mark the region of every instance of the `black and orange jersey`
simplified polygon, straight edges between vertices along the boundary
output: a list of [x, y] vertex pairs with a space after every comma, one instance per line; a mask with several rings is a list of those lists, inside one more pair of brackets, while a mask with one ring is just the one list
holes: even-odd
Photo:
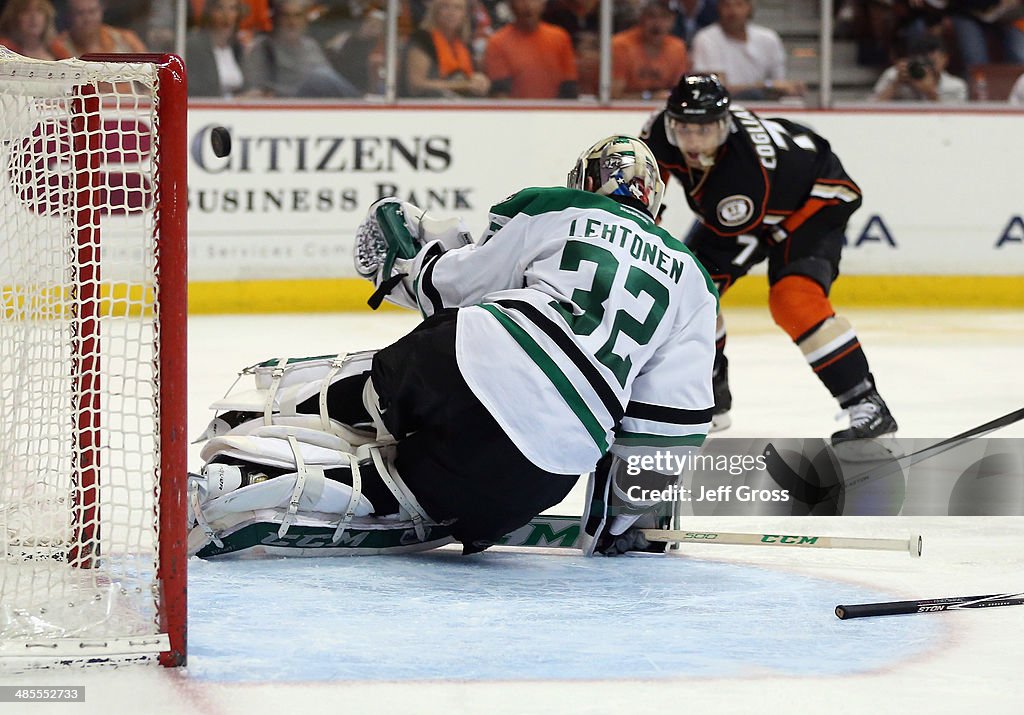
[[689, 170], [668, 128], [666, 114], [663, 110], [650, 118], [641, 135], [656, 157], [664, 180], [673, 175], [681, 182], [691, 208], [703, 224], [717, 235], [726, 236], [767, 232], [776, 241], [782, 241], [816, 213], [828, 207], [844, 203], [860, 203], [860, 188], [846, 173], [827, 140], [806, 127], [783, 118], [763, 118], [735, 105], [730, 111], [733, 125], [726, 141], [718, 151], [715, 164], [707, 171]]

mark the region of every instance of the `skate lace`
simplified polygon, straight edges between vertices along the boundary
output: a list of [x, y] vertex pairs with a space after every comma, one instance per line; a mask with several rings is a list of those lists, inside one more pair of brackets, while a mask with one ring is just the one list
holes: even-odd
[[873, 402], [869, 400], [856, 403], [845, 409], [840, 411], [836, 416], [836, 420], [840, 420], [845, 416], [849, 416], [850, 424], [851, 428], [861, 427], [871, 422], [879, 413], [879, 407]]

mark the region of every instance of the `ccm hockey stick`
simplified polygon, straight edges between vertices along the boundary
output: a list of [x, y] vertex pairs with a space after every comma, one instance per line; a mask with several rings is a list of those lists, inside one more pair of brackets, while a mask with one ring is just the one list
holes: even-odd
[[[922, 549], [922, 538], [917, 534], [907, 539], [869, 538], [805, 535], [717, 532], [651, 529], [643, 529], [642, 533], [650, 540], [681, 543], [737, 545], [754, 545], [775, 547], [844, 549], [895, 551], [909, 553], [911, 557], [920, 557]], [[572, 548], [579, 548], [580, 522], [578, 517], [547, 515], [543, 514], [533, 518], [530, 523], [511, 533], [498, 543], [510, 546], [538, 546]]]
[[836, 605], [835, 612], [838, 618], [844, 619], [904, 614], [934, 613], [943, 611], [986, 608], [1003, 606], [1024, 605], [1024, 593], [1007, 593], [1001, 594], [955, 597], [927, 600], [915, 600], [845, 605]]
[[923, 544], [922, 536], [916, 534], [907, 539], [847, 537], [802, 535], [687, 531], [677, 530], [643, 529], [642, 533], [650, 540], [683, 543], [774, 546], [785, 547], [895, 551], [904, 552], [915, 558], [921, 556]]

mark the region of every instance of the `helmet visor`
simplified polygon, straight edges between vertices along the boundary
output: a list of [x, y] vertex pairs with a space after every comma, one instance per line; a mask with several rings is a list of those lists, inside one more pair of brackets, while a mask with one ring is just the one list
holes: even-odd
[[725, 143], [729, 133], [729, 120], [723, 117], [713, 122], [680, 121], [672, 117], [666, 117], [666, 121], [669, 137], [672, 143], [676, 145], [684, 157], [688, 166], [695, 168], [702, 168], [709, 166], [718, 150]]

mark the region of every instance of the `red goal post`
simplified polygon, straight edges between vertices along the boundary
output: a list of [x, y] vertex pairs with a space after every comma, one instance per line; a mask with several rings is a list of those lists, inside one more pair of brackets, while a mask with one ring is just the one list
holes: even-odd
[[186, 662], [186, 625], [187, 233], [187, 96], [184, 64], [175, 55], [93, 55], [57, 62], [31, 60], [0, 47], [0, 370], [0, 670], [58, 663], [111, 663], [153, 660], [172, 667]]

